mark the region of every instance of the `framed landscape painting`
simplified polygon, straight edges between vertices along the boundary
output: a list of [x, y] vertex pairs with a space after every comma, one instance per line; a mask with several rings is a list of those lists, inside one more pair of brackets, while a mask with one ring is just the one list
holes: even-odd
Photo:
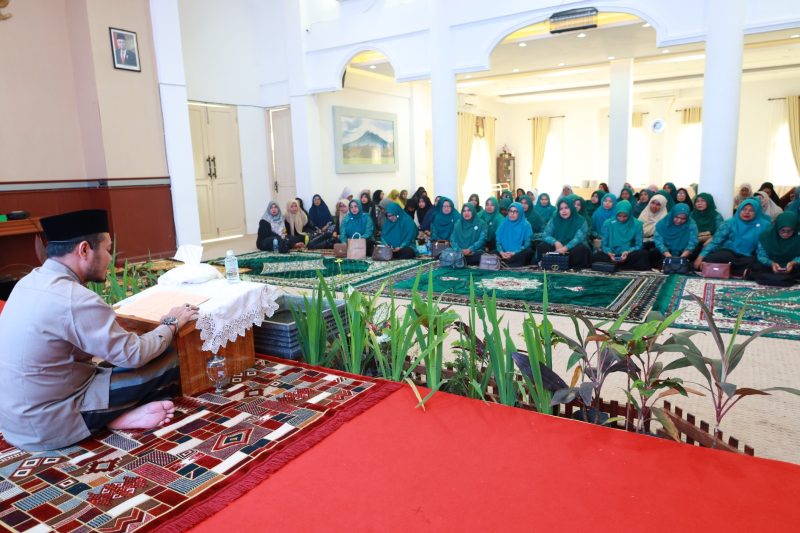
[[336, 168], [336, 173], [356, 173], [397, 171], [397, 118], [396, 114], [334, 106], [333, 113]]

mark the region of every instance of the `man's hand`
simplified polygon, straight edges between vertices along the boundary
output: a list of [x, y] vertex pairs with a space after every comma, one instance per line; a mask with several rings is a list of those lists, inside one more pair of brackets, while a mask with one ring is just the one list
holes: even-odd
[[189, 304], [185, 304], [182, 306], [174, 307], [169, 311], [167, 316], [171, 316], [177, 318], [176, 328], [175, 332], [179, 331], [187, 323], [198, 318], [198, 307]]

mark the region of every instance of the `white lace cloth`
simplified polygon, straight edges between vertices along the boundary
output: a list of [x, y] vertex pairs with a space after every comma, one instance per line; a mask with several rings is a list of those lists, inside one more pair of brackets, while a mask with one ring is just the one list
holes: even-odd
[[199, 316], [195, 327], [200, 330], [200, 336], [203, 341], [202, 350], [216, 353], [229, 342], [234, 342], [238, 336], [244, 336], [247, 330], [255, 325], [260, 326], [265, 316], [270, 318], [278, 308], [276, 300], [279, 295], [275, 287], [266, 284], [242, 281], [237, 283], [230, 283], [223, 279], [199, 284], [172, 286], [156, 285], [135, 296], [162, 290], [173, 292], [178, 291], [207, 296], [208, 300], [199, 305]]

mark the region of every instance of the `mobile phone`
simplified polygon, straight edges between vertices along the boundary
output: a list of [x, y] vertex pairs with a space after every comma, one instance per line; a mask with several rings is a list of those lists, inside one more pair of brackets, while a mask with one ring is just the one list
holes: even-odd
[[787, 268], [779, 268], [778, 267], [777, 272], [787, 272]]
[[614, 258], [615, 261], [622, 261], [622, 256], [620, 255], [615, 255]]

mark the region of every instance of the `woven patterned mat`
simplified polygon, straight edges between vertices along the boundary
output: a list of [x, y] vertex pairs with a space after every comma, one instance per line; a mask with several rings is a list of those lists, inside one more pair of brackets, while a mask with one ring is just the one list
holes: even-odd
[[[275, 285], [315, 289], [318, 285], [317, 272], [321, 272], [330, 290], [342, 290], [348, 286], [358, 287], [363, 284], [375, 281], [381, 281], [387, 278], [410, 270], [414, 270], [430, 259], [417, 259], [384, 261], [374, 261], [370, 258], [362, 259], [339, 259], [327, 254], [316, 252], [292, 252], [288, 254], [282, 254], [270, 252], [256, 252], [238, 256], [239, 267], [249, 269], [250, 273], [241, 276], [244, 280], [271, 284]], [[215, 260], [210, 263], [217, 265], [225, 260]]]
[[[713, 312], [713, 317], [717, 325], [723, 332], [731, 333], [741, 309], [745, 305], [745, 313], [739, 330], [741, 334], [749, 335], [773, 325], [794, 326], [800, 325], [800, 287], [780, 288], [761, 286], [754, 282], [735, 280], [708, 279], [694, 276], [674, 276], [664, 287], [657, 309], [666, 315], [680, 308], [684, 310], [679, 319], [672, 326], [687, 329], [708, 330], [706, 321], [698, 304], [687, 295], [694, 294], [702, 298], [706, 304]], [[768, 334], [769, 337], [793, 339], [800, 339], [800, 330], [792, 329], [780, 333]]]
[[23, 531], [37, 526], [43, 531], [183, 531], [225, 506], [345, 423], [399, 388], [399, 384], [360, 377], [271, 358], [257, 360], [256, 367], [234, 377], [225, 394], [203, 393], [196, 397], [179, 397], [173, 425], [144, 432], [106, 431], [69, 448], [49, 452], [31, 453], [18, 450], [0, 438], [0, 526]]
[[[591, 271], [547, 273], [549, 305], [548, 312], [559, 314], [578, 313], [591, 318], [616, 319], [624, 310], [628, 310], [628, 321], [639, 322], [643, 321], [652, 307], [659, 289], [665, 277], [659, 274], [637, 272], [608, 274]], [[535, 312], [541, 312], [543, 295], [544, 274], [541, 270], [517, 269], [490, 271], [473, 268], [460, 269], [440, 268], [437, 261], [429, 266], [405, 272], [393, 278], [392, 288], [396, 297], [409, 298], [418, 272], [422, 273], [418, 290], [427, 291], [429, 269], [433, 269], [434, 293], [442, 298], [442, 302], [469, 305], [470, 282], [474, 285], [476, 298], [480, 299], [484, 292], [497, 294], [497, 308], [524, 312], [526, 307]], [[380, 282], [372, 282], [358, 287], [361, 292], [373, 293], [379, 289]]]

